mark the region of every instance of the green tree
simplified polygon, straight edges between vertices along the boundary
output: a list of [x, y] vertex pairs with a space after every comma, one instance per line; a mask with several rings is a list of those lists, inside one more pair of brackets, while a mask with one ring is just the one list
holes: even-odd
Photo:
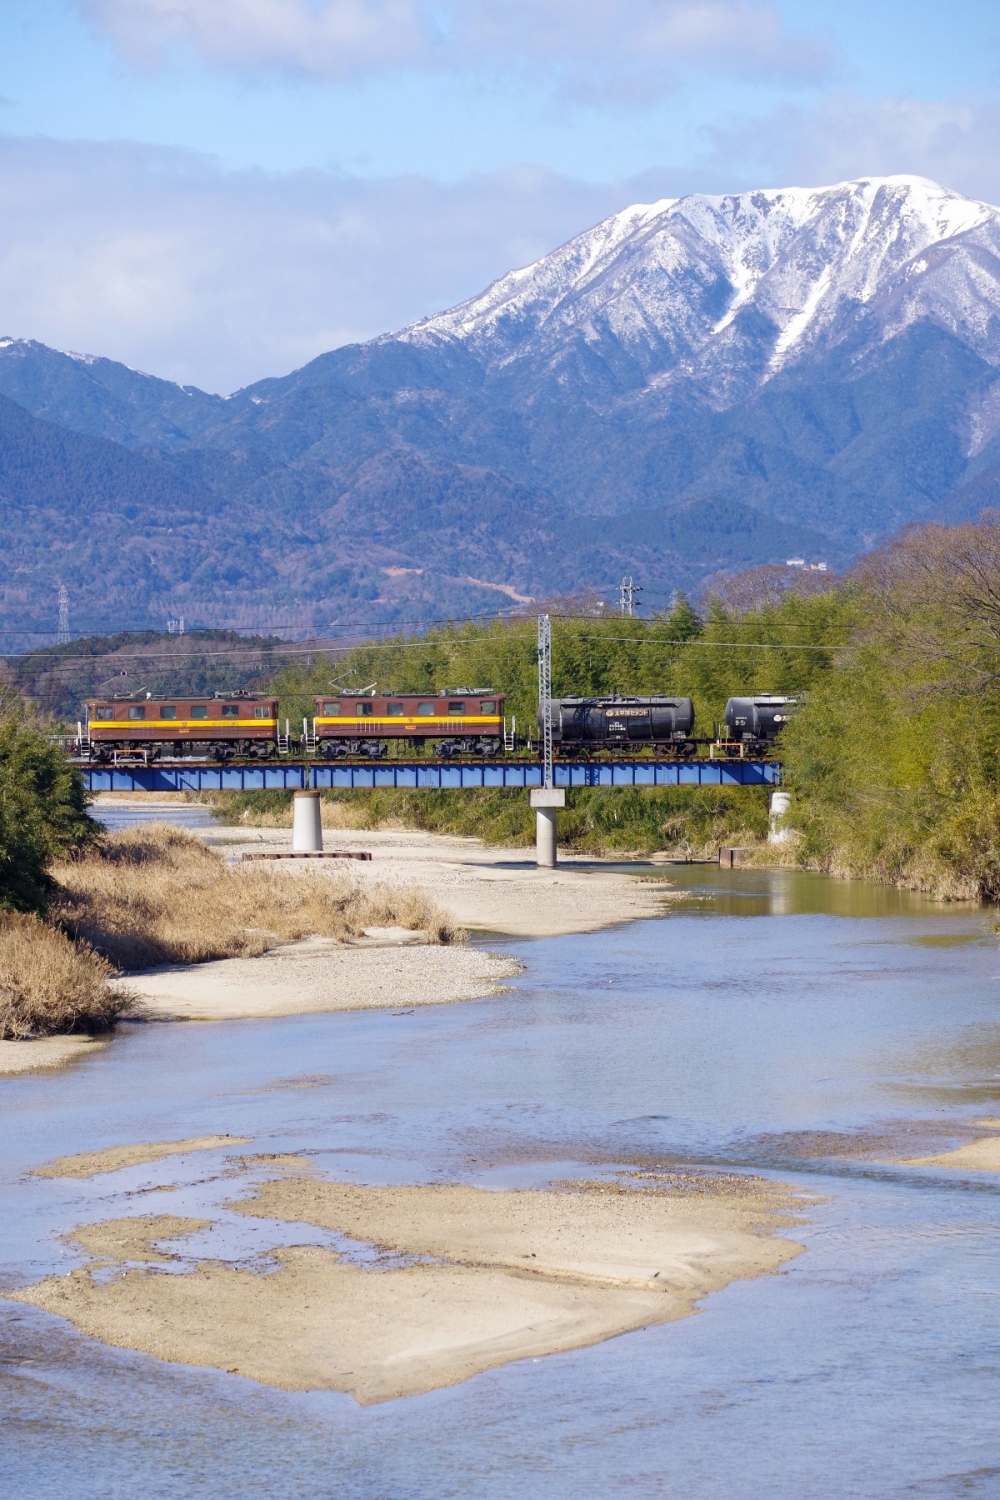
[[783, 738], [782, 754], [796, 803], [795, 822], [802, 835], [800, 854], [805, 861], [836, 871], [929, 890], [941, 896], [1000, 898], [1000, 523], [993, 517], [958, 527], [914, 527], [870, 556], [855, 572], [851, 643], [815, 688]]
[[87, 814], [85, 793], [80, 773], [26, 716], [21, 705], [15, 702], [0, 708], [0, 908], [35, 912], [43, 907], [49, 886], [46, 871], [53, 861], [95, 838], [99, 828]]

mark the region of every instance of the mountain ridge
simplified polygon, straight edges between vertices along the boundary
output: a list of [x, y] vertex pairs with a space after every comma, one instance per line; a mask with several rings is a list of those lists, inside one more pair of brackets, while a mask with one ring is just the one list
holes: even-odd
[[[688, 196], [625, 209], [454, 308], [222, 397], [164, 382], [101, 358], [64, 355], [30, 341], [0, 340], [0, 392], [45, 422], [128, 449], [173, 486], [220, 526], [206, 529], [212, 598], [198, 600], [182, 568], [150, 594], [150, 610], [208, 608], [202, 623], [222, 626], [266, 597], [299, 610], [321, 629], [361, 601], [382, 621], [488, 608], [500, 588], [525, 598], [611, 585], [623, 570], [640, 574], [665, 597], [719, 570], [803, 552], [837, 565], [909, 521], [960, 516], [1000, 498], [1000, 210], [916, 177], [869, 178], [822, 188]], [[156, 530], [157, 517], [143, 513], [134, 524]]]

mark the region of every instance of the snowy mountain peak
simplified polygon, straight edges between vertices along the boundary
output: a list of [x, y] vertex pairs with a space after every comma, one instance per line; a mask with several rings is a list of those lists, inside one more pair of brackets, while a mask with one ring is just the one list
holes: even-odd
[[957, 331], [985, 357], [1000, 364], [1000, 211], [917, 176], [866, 177], [822, 188], [767, 189], [728, 195], [698, 194], [625, 208], [533, 264], [502, 277], [482, 294], [396, 335], [415, 342], [460, 341], [487, 366], [499, 370], [528, 360], [552, 367], [583, 346], [599, 353], [614, 346], [638, 364], [650, 385], [693, 380], [710, 400], [723, 403], [816, 350], [860, 333], [877, 343], [923, 318]]

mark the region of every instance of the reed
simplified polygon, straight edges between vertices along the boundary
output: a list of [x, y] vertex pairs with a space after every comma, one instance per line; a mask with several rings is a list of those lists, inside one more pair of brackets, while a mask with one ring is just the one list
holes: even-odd
[[229, 864], [194, 835], [168, 826], [151, 824], [105, 837], [97, 848], [60, 864], [51, 871], [56, 887], [48, 910], [50, 920], [106, 958], [118, 970], [135, 970], [168, 963], [197, 963], [219, 958], [257, 956], [280, 944], [311, 935], [345, 939], [358, 937], [366, 928], [392, 926], [427, 932], [430, 941], [444, 943], [456, 937], [446, 917], [418, 890], [358, 881], [345, 872], [265, 863]]
[[133, 1000], [125, 988], [108, 984], [113, 972], [109, 963], [87, 946], [30, 914], [4, 913], [0, 915], [0, 1040], [20, 1040], [56, 1034], [105, 1030], [130, 1009]]

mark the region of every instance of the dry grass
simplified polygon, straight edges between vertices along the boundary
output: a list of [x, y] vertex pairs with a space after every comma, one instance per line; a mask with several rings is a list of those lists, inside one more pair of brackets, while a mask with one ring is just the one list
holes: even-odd
[[196, 963], [219, 958], [257, 956], [277, 945], [310, 935], [349, 939], [372, 927], [397, 927], [426, 931], [433, 942], [450, 942], [455, 935], [444, 915], [418, 890], [357, 882], [344, 872], [265, 863], [229, 864], [191, 833], [151, 823], [105, 838], [97, 850], [56, 867], [52, 872], [58, 886], [49, 915], [75, 937], [85, 941], [120, 969], [134, 970], [172, 962]]
[[91, 950], [33, 916], [12, 913], [0, 915], [0, 1040], [16, 1040], [74, 1032], [89, 1032], [110, 1027], [132, 1004], [127, 992], [109, 987], [110, 965]]
[[[367, 807], [360, 804], [354, 805], [345, 801], [333, 801], [323, 797], [320, 803], [321, 825], [323, 829], [335, 831], [359, 831], [371, 829], [373, 821]], [[251, 826], [256, 828], [291, 829], [293, 822], [293, 809], [290, 803], [286, 808], [253, 810], [245, 808], [231, 820], [237, 826]], [[387, 819], [380, 817], [376, 820], [378, 828], [393, 827], [407, 829], [413, 826], [402, 819]]]

